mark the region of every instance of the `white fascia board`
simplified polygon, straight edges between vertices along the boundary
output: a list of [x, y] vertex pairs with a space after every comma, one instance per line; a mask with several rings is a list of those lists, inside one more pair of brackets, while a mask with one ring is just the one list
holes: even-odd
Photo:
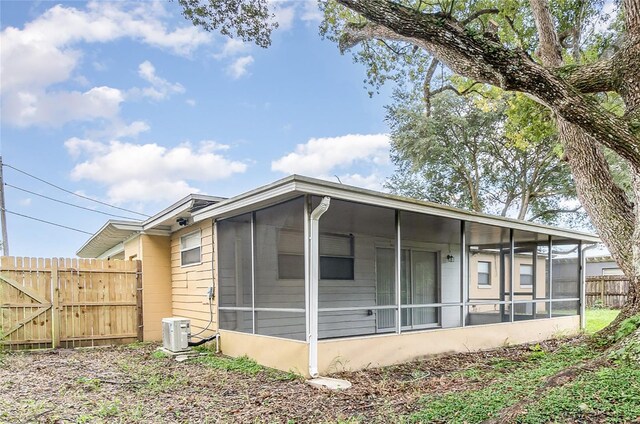
[[465, 212], [446, 207], [436, 207], [419, 201], [405, 200], [397, 200], [385, 195], [374, 194], [363, 190], [353, 191], [305, 181], [295, 181], [295, 187], [296, 191], [350, 201], [395, 209], [444, 217], [506, 228], [555, 236], [592, 242], [600, 242], [599, 238], [591, 234], [562, 229], [540, 224], [524, 222], [514, 219], [493, 217], [488, 215]]
[[108, 250], [97, 256], [97, 259], [105, 259], [111, 257], [120, 253], [124, 252], [124, 244], [125, 243], [121, 242]]
[[197, 201], [220, 202], [226, 200], [225, 198], [213, 196], [194, 194], [190, 194], [168, 207], [144, 221], [143, 226], [145, 230], [152, 228], [164, 221], [173, 217], [176, 217], [185, 212], [189, 212]]
[[180, 204], [169, 210], [166, 210], [162, 213], [155, 216], [144, 222], [142, 229], [146, 231], [156, 226], [162, 222], [168, 219], [179, 215], [190, 210], [192, 205], [191, 199], [188, 199], [188, 201], [184, 203]]
[[79, 257], [81, 252], [96, 240], [100, 238], [105, 231], [110, 227], [118, 229], [128, 230], [135, 231], [139, 231], [143, 228], [140, 222], [130, 221], [112, 220], [108, 220], [105, 224], [88, 239], [76, 252]]
[[235, 215], [243, 213], [243, 209], [254, 210], [259, 208], [261, 204], [270, 202], [271, 200], [282, 197], [294, 197], [295, 193], [295, 184], [292, 177], [288, 177], [287, 179], [281, 180], [275, 183], [247, 193], [229, 199], [203, 209], [193, 214], [194, 223], [199, 222], [206, 219], [223, 217], [229, 214]]
[[145, 230], [140, 232], [142, 234], [158, 236], [169, 236], [173, 233], [172, 232], [170, 227], [162, 226], [162, 227]]

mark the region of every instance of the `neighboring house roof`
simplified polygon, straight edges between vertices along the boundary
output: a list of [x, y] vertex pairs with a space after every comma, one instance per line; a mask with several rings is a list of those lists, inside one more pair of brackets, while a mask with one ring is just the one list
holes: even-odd
[[304, 194], [309, 194], [321, 196], [329, 196], [333, 198], [401, 210], [421, 213], [462, 220], [470, 222], [554, 236], [560, 238], [573, 239], [596, 243], [600, 241], [597, 235], [520, 220], [473, 212], [425, 201], [360, 188], [297, 175], [293, 175], [277, 181], [273, 183], [208, 206], [194, 213], [193, 218], [195, 222], [210, 218], [224, 218], [253, 210], [280, 201], [291, 199]]
[[327, 181], [296, 175], [292, 175], [275, 182], [227, 199], [219, 197], [192, 194], [184, 198], [157, 214], [143, 221], [109, 221], [80, 248], [77, 253], [79, 257], [97, 257], [113, 251], [117, 252], [118, 244], [138, 233], [168, 234], [182, 227], [175, 222], [179, 218], [191, 219], [196, 222], [211, 218], [225, 218], [261, 208], [277, 202], [294, 198], [306, 194], [324, 196], [378, 206], [433, 215], [503, 228], [511, 228], [523, 231], [553, 236], [564, 239], [572, 239], [595, 243], [600, 241], [597, 235], [520, 220], [472, 212], [438, 204]]
[[193, 212], [226, 199], [221, 197], [194, 194], [187, 196], [146, 220], [136, 221], [110, 220], [91, 237], [76, 253], [79, 257], [94, 258], [112, 256], [124, 250], [123, 243], [134, 235], [141, 233], [160, 235], [167, 235], [181, 227], [175, 220], [182, 218], [189, 220]]

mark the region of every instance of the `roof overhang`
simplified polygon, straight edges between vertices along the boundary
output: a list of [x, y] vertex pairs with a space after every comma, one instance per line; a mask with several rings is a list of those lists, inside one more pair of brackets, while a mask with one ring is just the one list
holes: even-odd
[[88, 240], [84, 244], [76, 253], [79, 257], [86, 258], [97, 258], [110, 249], [126, 240], [142, 230], [142, 222], [130, 221], [124, 221], [110, 220], [101, 228]]
[[305, 194], [321, 196], [327, 196], [337, 199], [407, 211], [438, 216], [506, 228], [549, 235], [558, 238], [579, 240], [592, 243], [601, 242], [597, 235], [583, 232], [555, 227], [526, 221], [471, 212], [438, 204], [350, 186], [297, 175], [293, 175], [270, 184], [206, 207], [194, 213], [193, 218], [195, 223], [209, 218], [221, 219], [251, 211]]
[[179, 218], [190, 219], [193, 212], [223, 200], [225, 198], [195, 194], [187, 196], [155, 215], [143, 221], [130, 221], [110, 220], [91, 237], [76, 253], [79, 257], [90, 258], [106, 257], [118, 253], [119, 245], [124, 250], [124, 242], [137, 234], [161, 235], [168, 236], [174, 231], [182, 227], [175, 221]]

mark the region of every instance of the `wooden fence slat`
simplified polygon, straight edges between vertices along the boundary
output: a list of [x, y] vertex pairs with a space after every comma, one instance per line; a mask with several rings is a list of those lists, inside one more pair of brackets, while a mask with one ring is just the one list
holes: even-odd
[[585, 290], [586, 304], [589, 307], [596, 305], [598, 301], [603, 307], [612, 308], [619, 308], [623, 306], [627, 298], [627, 294], [629, 286], [629, 280], [624, 276], [592, 276], [587, 278]]
[[29, 348], [89, 346], [119, 343], [129, 343], [134, 339], [142, 340], [142, 304], [141, 265], [139, 261], [104, 260], [68, 258], [38, 258], [0, 257], [0, 331], [6, 335], [0, 343], [13, 349]]

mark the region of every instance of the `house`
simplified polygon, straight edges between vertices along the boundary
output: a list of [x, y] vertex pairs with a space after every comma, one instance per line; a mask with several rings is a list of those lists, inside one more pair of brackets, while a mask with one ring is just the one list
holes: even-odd
[[[191, 195], [143, 222], [109, 221], [77, 251], [80, 257], [139, 258], [143, 263], [144, 338], [158, 341], [162, 317], [177, 316], [191, 318], [193, 332], [204, 336], [219, 333], [222, 353], [233, 356], [248, 355], [264, 365], [313, 376], [341, 369], [354, 369], [398, 363], [431, 354], [492, 348], [507, 343], [529, 342], [580, 331], [583, 302], [582, 249], [600, 240], [594, 235], [516, 220], [474, 213], [436, 204], [295, 175], [228, 199]], [[574, 266], [564, 267], [561, 276], [553, 272], [558, 258], [576, 257]]]

